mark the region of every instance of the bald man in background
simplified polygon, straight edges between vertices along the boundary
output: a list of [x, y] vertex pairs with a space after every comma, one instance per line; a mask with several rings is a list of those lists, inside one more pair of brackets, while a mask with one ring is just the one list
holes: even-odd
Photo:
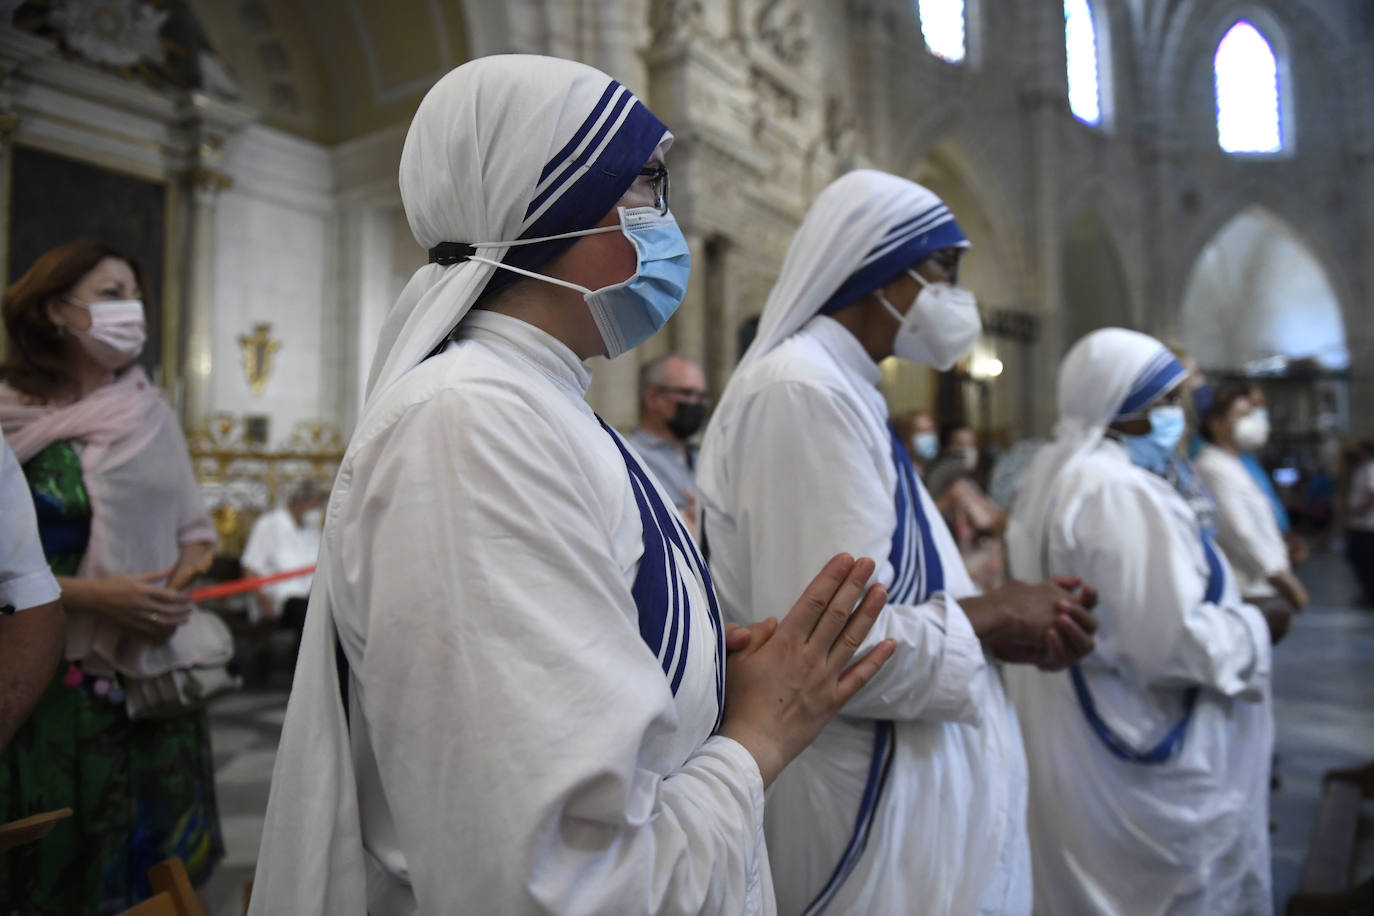
[[695, 533], [695, 482], [696, 448], [688, 443], [704, 423], [708, 402], [704, 373], [694, 361], [674, 354], [664, 354], [647, 362], [640, 368], [639, 379], [640, 412], [638, 425], [625, 436], [672, 497], [675, 505], [691, 530]]

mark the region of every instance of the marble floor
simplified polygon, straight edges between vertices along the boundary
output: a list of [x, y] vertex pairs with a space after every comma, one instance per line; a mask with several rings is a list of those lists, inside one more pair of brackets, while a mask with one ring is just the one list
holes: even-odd
[[[1350, 607], [1355, 587], [1342, 558], [1318, 554], [1301, 572], [1312, 594], [1314, 606], [1296, 620], [1290, 634], [1275, 652], [1275, 706], [1277, 721], [1277, 772], [1281, 784], [1272, 795], [1274, 893], [1277, 913], [1296, 888], [1319, 799], [1321, 774], [1330, 769], [1366, 763], [1374, 758], [1374, 611]], [[286, 700], [287, 680], [282, 674], [268, 686], [218, 699], [211, 710], [219, 799], [227, 853], [225, 861], [202, 892], [214, 916], [240, 916], [245, 884], [251, 879], [257, 855], [272, 766]], [[1374, 862], [1363, 862], [1373, 872]]]

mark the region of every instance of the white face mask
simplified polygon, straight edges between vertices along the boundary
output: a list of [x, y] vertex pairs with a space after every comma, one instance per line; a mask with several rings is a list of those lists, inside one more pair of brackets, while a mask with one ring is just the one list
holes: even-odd
[[966, 471], [972, 472], [977, 469], [979, 458], [979, 450], [974, 445], [958, 449], [957, 454], [961, 457], [963, 465]]
[[143, 303], [137, 300], [111, 300], [84, 304], [68, 299], [70, 303], [86, 309], [92, 318], [89, 330], [68, 329], [92, 358], [103, 367], [113, 371], [128, 365], [140, 355], [146, 341], [146, 322]]
[[973, 345], [983, 330], [975, 296], [966, 289], [942, 282], [931, 283], [909, 268], [906, 272], [923, 286], [904, 316], [878, 291], [874, 292], [878, 299], [900, 324], [893, 343], [893, 353], [897, 358], [931, 366], [941, 371], [949, 370]]
[[1270, 433], [1270, 426], [1267, 410], [1261, 407], [1253, 409], [1235, 422], [1232, 433], [1235, 444], [1240, 451], [1251, 452], [1261, 449], [1267, 443]]

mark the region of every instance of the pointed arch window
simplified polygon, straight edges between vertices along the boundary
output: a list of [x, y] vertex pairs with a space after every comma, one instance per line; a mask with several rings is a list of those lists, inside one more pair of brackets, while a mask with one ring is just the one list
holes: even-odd
[[965, 61], [967, 55], [966, 12], [965, 0], [918, 0], [918, 10], [922, 32], [928, 51], [948, 62], [957, 64]]
[[1097, 17], [1090, 0], [1064, 0], [1067, 84], [1070, 109], [1078, 120], [1091, 125], [1101, 125], [1103, 121], [1102, 53], [1104, 49], [1100, 46]]
[[1242, 19], [1234, 23], [1218, 43], [1214, 58], [1216, 117], [1219, 146], [1228, 153], [1278, 153], [1284, 148], [1279, 61], [1269, 40], [1249, 21]]

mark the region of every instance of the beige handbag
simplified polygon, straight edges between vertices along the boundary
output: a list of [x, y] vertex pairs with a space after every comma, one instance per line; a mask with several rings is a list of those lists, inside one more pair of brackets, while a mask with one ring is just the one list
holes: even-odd
[[210, 698], [241, 687], [242, 679], [229, 671], [227, 665], [233, 654], [233, 637], [225, 623], [215, 614], [196, 608], [187, 622], [180, 627], [170, 642], [178, 649], [181, 663], [156, 674], [139, 677], [123, 674], [126, 711], [130, 719], [170, 718], [201, 708]]

